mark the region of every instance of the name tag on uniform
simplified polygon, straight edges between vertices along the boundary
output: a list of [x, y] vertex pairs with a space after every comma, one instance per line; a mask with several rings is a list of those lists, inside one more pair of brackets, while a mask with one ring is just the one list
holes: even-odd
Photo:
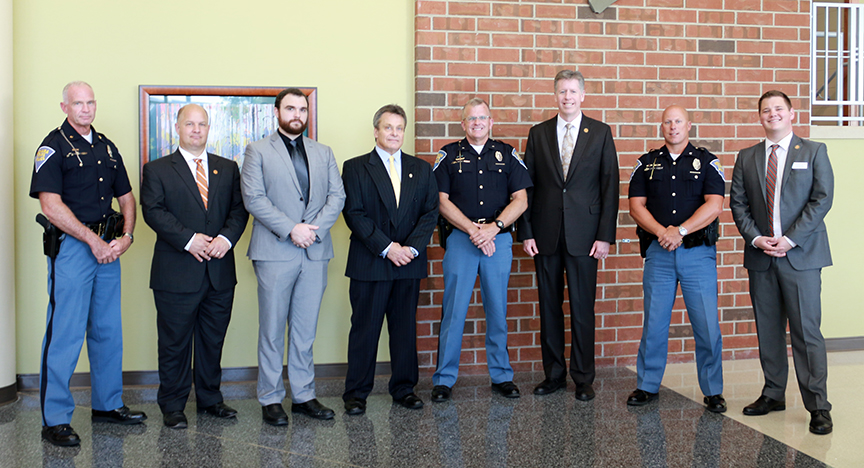
[[804, 170], [808, 169], [808, 162], [804, 161], [796, 161], [798, 162], [793, 162], [791, 169], [794, 170]]

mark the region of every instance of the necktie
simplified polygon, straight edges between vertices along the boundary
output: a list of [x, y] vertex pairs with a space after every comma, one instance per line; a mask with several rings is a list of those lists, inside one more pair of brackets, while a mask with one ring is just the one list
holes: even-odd
[[300, 150], [297, 146], [297, 140], [292, 140], [289, 146], [290, 154], [295, 171], [303, 196], [303, 200], [305, 204], [308, 204], [309, 192], [309, 179], [308, 170], [305, 162]]
[[771, 151], [769, 156], [766, 174], [766, 190], [767, 210], [769, 225], [768, 236], [773, 237], [774, 235], [773, 231], [774, 223], [774, 204], [775, 190], [777, 175], [777, 156], [776, 151], [779, 145], [771, 145]]
[[566, 180], [575, 145], [575, 141], [572, 132], [571, 134], [572, 124], [568, 123], [565, 126], [566, 130], [561, 149], [561, 157], [564, 177]]
[[396, 202], [398, 208], [400, 198], [401, 188], [401, 182], [398, 175], [395, 164], [395, 156], [390, 154], [389, 163], [389, 173], [391, 181], [394, 191]]
[[208, 206], [208, 186], [205, 172], [203, 166], [201, 157], [194, 159], [197, 165], [196, 174], [196, 183], [204, 205], [206, 210]]

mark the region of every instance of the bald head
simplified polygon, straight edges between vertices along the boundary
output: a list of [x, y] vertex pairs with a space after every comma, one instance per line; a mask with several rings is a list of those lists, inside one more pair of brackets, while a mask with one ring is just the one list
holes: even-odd
[[689, 132], [691, 128], [691, 124], [688, 113], [682, 106], [674, 105], [666, 108], [663, 113], [660, 127], [668, 150], [674, 154], [680, 154], [686, 148], [689, 143]]
[[180, 141], [180, 147], [196, 156], [202, 154], [206, 148], [206, 145], [209, 132], [209, 118], [207, 113], [201, 105], [193, 104], [184, 105], [178, 112], [177, 121], [175, 125]]

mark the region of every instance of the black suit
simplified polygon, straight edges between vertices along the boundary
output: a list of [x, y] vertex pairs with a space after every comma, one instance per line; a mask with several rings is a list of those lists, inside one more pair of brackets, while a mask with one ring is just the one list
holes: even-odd
[[224, 236], [235, 247], [247, 224], [248, 216], [241, 198], [239, 171], [236, 162], [208, 153], [208, 206], [206, 210], [189, 166], [178, 150], [170, 155], [144, 165], [141, 192], [142, 213], [145, 221], [157, 234], [152, 263], [150, 283], [157, 309], [157, 319], [160, 386], [157, 401], [164, 412], [183, 411], [192, 383], [191, 361], [194, 341], [194, 377], [198, 407], [206, 407], [223, 401], [220, 391], [222, 346], [231, 314], [236, 278], [233, 248], [226, 253], [223, 258], [200, 262], [183, 248], [197, 232], [213, 237]]
[[529, 205], [519, 222], [518, 240], [535, 239], [538, 253], [535, 257], [538, 285], [541, 326], [541, 349], [545, 374], [548, 379], [558, 381], [566, 380], [564, 325], [562, 312], [565, 270], [568, 282], [572, 336], [570, 374], [576, 384], [592, 384], [594, 379], [594, 305], [596, 285], [597, 260], [588, 255], [595, 241], [615, 242], [619, 194], [618, 162], [610, 127], [583, 114], [567, 178], [564, 178], [556, 129], [557, 117], [534, 126], [529, 133], [524, 160], [535, 186], [528, 189]]
[[[349, 294], [353, 312], [348, 351], [348, 369], [344, 399], [365, 398], [372, 391], [377, 347], [384, 316], [388, 320], [392, 374], [389, 387], [390, 394], [397, 399], [411, 393], [418, 380], [418, 367], [416, 345], [416, 314], [420, 280], [427, 276], [427, 247], [438, 217], [438, 190], [430, 164], [402, 152], [401, 202], [397, 206], [390, 177], [377, 151], [373, 149], [371, 153], [350, 159], [343, 164], [343, 177], [346, 199], [343, 214], [351, 233], [346, 275], [351, 279]], [[399, 267], [380, 255], [391, 242], [416, 249], [419, 255], [406, 265]]]

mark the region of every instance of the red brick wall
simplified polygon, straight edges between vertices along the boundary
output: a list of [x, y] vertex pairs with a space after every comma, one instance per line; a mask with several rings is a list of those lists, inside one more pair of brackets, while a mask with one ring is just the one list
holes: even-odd
[[[591, 12], [586, 0], [502, 1], [415, 1], [415, 151], [431, 163], [440, 146], [464, 136], [458, 122], [461, 105], [476, 94], [491, 103], [495, 136], [523, 151], [530, 126], [556, 115], [552, 79], [560, 68], [579, 69], [586, 77], [585, 113], [612, 125], [622, 177], [617, 243], [599, 270], [596, 309], [596, 353], [598, 366], [634, 365], [642, 329], [642, 263], [635, 238], [635, 225], [627, 211], [627, 180], [639, 155], [663, 144], [657, 128], [663, 108], [674, 103], [688, 107], [693, 125], [691, 138], [696, 146], [705, 146], [720, 158], [729, 182], [736, 152], [764, 137], [754, 109], [759, 95], [769, 89], [781, 89], [789, 95], [798, 111], [798, 134], [809, 135], [809, 0], [620, 0], [600, 15]], [[726, 359], [756, 357], [757, 345], [745, 269], [741, 266], [743, 245], [732, 220], [727, 196], [718, 246], [719, 312]], [[515, 370], [540, 370], [539, 321], [534, 263], [516, 243], [509, 295], [509, 350]], [[420, 364], [427, 372], [434, 368], [443, 286], [440, 246], [430, 246], [430, 277], [423, 285], [418, 321]], [[463, 340], [462, 373], [485, 373], [484, 324], [478, 289], [471, 306]], [[680, 296], [674, 307], [669, 348], [669, 362], [693, 361], [694, 343]]]

